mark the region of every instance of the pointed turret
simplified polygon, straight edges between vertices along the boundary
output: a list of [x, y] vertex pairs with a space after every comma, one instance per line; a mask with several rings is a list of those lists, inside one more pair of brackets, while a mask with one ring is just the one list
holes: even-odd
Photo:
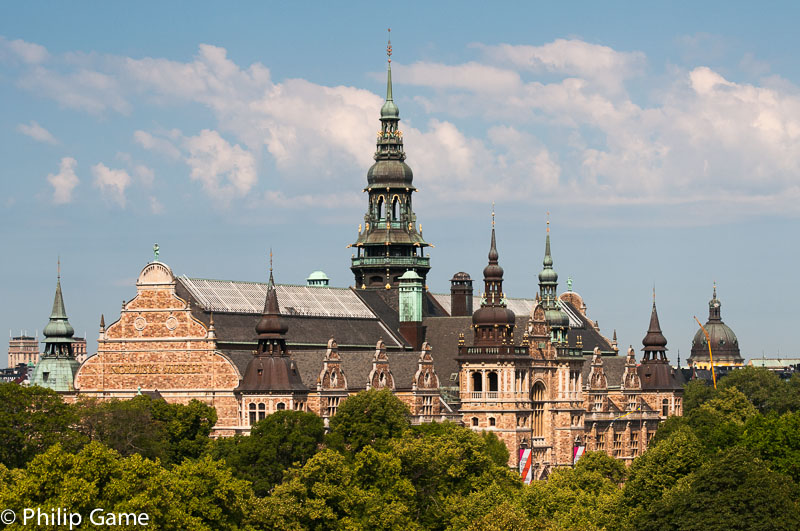
[[475, 332], [475, 346], [508, 344], [512, 341], [515, 318], [515, 314], [508, 308], [503, 290], [503, 269], [499, 264], [499, 254], [497, 250], [493, 211], [490, 249], [488, 255], [488, 264], [484, 269], [484, 280], [485, 286], [480, 308], [473, 315], [472, 319]]
[[357, 251], [351, 259], [351, 268], [355, 277], [356, 287], [377, 289], [398, 287], [400, 276], [410, 269], [422, 277], [424, 286], [426, 275], [430, 268], [429, 258], [423, 255], [424, 248], [430, 245], [422, 238], [422, 232], [412, 208], [412, 195], [416, 190], [413, 185], [413, 172], [405, 162], [406, 156], [404, 150], [402, 133], [399, 129], [399, 110], [393, 99], [391, 64], [392, 47], [390, 40], [387, 48], [388, 62], [386, 99], [381, 109], [381, 129], [378, 134], [374, 163], [367, 172], [369, 203], [362, 231], [360, 227], [357, 241], [349, 246]]
[[270, 252], [270, 275], [263, 313], [256, 327], [258, 346], [253, 358], [248, 364], [244, 377], [236, 391], [249, 393], [262, 392], [276, 392], [307, 391], [308, 389], [303, 383], [294, 361], [290, 357], [287, 351], [286, 338], [288, 327], [286, 323], [281, 317], [276, 288], [273, 275]]
[[667, 341], [661, 330], [656, 307], [655, 300], [653, 302], [649, 327], [646, 335], [642, 340], [644, 348], [642, 349], [645, 353], [643, 361], [653, 360], [657, 359], [666, 361], [666, 350]]
[[49, 320], [43, 332], [45, 339], [45, 348], [30, 380], [32, 385], [37, 385], [64, 392], [72, 391], [74, 376], [80, 366], [75, 357], [73, 347], [74, 330], [68, 320], [65, 308], [60, 280], [60, 261], [59, 259], [56, 291]]
[[545, 311], [545, 318], [551, 330], [551, 340], [555, 343], [566, 343], [569, 326], [569, 317], [561, 310], [557, 295], [558, 280], [558, 276], [556, 272], [553, 268], [553, 260], [551, 252], [550, 229], [550, 222], [548, 218], [547, 224], [546, 235], [545, 252], [543, 262], [543, 270], [538, 274], [539, 282], [539, 290], [542, 301], [542, 306]]

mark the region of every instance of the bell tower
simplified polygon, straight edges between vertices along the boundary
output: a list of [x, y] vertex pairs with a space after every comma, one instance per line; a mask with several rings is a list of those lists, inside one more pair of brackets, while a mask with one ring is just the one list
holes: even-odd
[[368, 208], [364, 218], [364, 226], [359, 225], [359, 232], [356, 242], [350, 245], [356, 250], [351, 259], [351, 269], [354, 273], [356, 289], [390, 289], [399, 287], [399, 279], [408, 269], [421, 276], [423, 285], [430, 267], [429, 257], [423, 255], [423, 249], [430, 245], [423, 239], [421, 226], [416, 227], [416, 216], [412, 208], [412, 194], [417, 190], [413, 185], [413, 172], [405, 162], [402, 132], [399, 128], [399, 110], [393, 99], [391, 69], [392, 48], [390, 40], [387, 47], [388, 65], [386, 100], [381, 109], [381, 129], [377, 134], [377, 149], [374, 156], [375, 162], [367, 173], [368, 186], [363, 191], [368, 193]]

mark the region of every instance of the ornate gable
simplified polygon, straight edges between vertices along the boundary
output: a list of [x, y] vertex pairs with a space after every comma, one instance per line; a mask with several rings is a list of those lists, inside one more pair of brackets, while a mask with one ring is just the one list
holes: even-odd
[[395, 389], [394, 379], [389, 366], [389, 361], [386, 352], [386, 346], [382, 339], [379, 339], [376, 345], [376, 350], [373, 359], [373, 367], [369, 375], [369, 380], [367, 384], [367, 389], [380, 389], [387, 388], [393, 390]]
[[422, 346], [418, 362], [418, 368], [414, 377], [413, 389], [437, 389], [439, 385], [438, 377], [435, 372], [433, 361], [431, 353], [432, 347], [425, 341]]

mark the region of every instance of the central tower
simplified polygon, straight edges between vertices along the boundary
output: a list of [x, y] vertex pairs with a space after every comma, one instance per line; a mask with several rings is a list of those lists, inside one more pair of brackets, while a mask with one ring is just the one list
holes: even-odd
[[356, 288], [369, 289], [396, 288], [399, 284], [399, 279], [408, 269], [415, 272], [423, 279], [423, 286], [430, 267], [429, 257], [423, 255], [423, 249], [429, 245], [422, 237], [421, 228], [416, 228], [416, 216], [412, 208], [412, 193], [417, 190], [413, 185], [413, 172], [405, 162], [402, 133], [399, 129], [399, 110], [393, 100], [392, 89], [391, 64], [392, 47], [390, 40], [387, 47], [388, 65], [386, 100], [381, 109], [381, 129], [377, 134], [377, 149], [374, 156], [375, 162], [367, 172], [368, 186], [363, 190], [368, 193], [369, 204], [364, 219], [364, 226], [359, 225], [359, 233], [356, 242], [350, 246], [357, 249], [351, 260], [351, 269], [354, 274]]

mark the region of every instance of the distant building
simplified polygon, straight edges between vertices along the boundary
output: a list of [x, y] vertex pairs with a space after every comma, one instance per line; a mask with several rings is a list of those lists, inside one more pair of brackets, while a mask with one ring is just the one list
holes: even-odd
[[777, 373], [783, 378], [788, 379], [795, 373], [800, 372], [800, 358], [789, 358], [785, 357], [775, 358], [763, 358], [752, 358], [747, 364], [746, 366], [761, 367]]
[[[716, 286], [715, 284], [712, 297], [709, 303], [709, 317], [704, 327], [710, 340], [714, 367], [740, 367], [744, 365], [744, 360], [741, 356], [737, 338], [732, 329], [721, 320], [721, 302], [717, 299]], [[711, 365], [711, 357], [709, 353], [709, 343], [703, 330], [699, 329], [692, 340], [691, 354], [689, 358], [689, 365], [698, 369], [709, 369]]]
[[73, 351], [76, 361], [80, 364], [84, 362], [87, 356], [87, 347], [86, 338], [82, 337], [73, 337]]
[[9, 338], [8, 359], [8, 368], [15, 368], [20, 364], [37, 363], [39, 359], [39, 346], [37, 337], [22, 334], [19, 336]]
[[21, 363], [16, 366], [4, 369], [0, 369], [0, 382], [7, 383], [16, 383], [20, 384], [26, 381], [29, 373], [32, 372], [33, 364]]

